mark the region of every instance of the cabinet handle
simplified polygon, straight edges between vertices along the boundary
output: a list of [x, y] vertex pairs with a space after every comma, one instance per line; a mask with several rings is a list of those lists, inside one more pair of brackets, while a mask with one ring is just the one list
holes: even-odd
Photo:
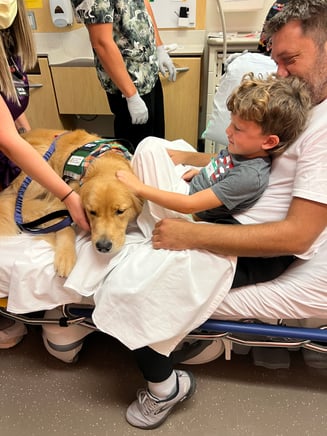
[[185, 72], [189, 71], [190, 68], [188, 67], [177, 67], [176, 70], [177, 73], [181, 72]]
[[29, 88], [31, 89], [42, 88], [43, 86], [43, 84], [29, 84]]
[[[176, 73], [180, 73], [189, 71], [191, 69], [188, 67], [176, 67]], [[167, 76], [163, 76], [165, 80], [166, 79], [168, 80]]]

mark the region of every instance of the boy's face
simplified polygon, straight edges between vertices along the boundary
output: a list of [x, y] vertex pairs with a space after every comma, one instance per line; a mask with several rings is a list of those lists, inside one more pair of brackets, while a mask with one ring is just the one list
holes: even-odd
[[256, 123], [252, 121], [248, 121], [241, 119], [237, 114], [231, 114], [231, 122], [226, 131], [229, 143], [228, 145], [228, 149], [230, 153], [241, 155], [247, 158], [252, 158], [260, 156], [265, 156], [268, 154], [265, 150], [267, 143], [271, 137], [271, 135], [264, 135], [260, 126]]

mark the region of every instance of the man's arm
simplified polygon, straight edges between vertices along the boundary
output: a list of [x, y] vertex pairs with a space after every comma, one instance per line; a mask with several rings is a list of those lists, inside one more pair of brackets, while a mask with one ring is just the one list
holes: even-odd
[[175, 165], [181, 164], [186, 165], [190, 165], [200, 167], [204, 167], [210, 162], [211, 158], [216, 157], [217, 154], [193, 152], [189, 151], [178, 150], [172, 149], [166, 149], [169, 155]]
[[259, 224], [245, 225], [234, 225], [199, 223], [191, 223], [181, 220], [165, 219], [156, 224], [152, 239], [154, 248], [161, 249], [181, 250], [186, 249], [204, 249], [219, 254], [252, 257], [300, 254], [308, 250], [315, 240], [327, 225], [327, 205], [295, 197], [292, 201], [286, 218], [282, 221]]

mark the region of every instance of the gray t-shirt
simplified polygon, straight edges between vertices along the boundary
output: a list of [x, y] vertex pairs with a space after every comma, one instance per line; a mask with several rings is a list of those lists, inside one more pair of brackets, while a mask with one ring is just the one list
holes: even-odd
[[250, 208], [260, 197], [268, 185], [271, 162], [271, 157], [259, 157], [251, 159], [245, 158], [239, 155], [230, 154], [227, 148], [221, 151], [207, 166], [203, 168], [198, 175], [194, 177], [190, 183], [190, 194], [209, 188], [213, 191], [223, 204], [223, 206], [209, 210], [197, 213], [196, 216], [205, 221], [217, 221], [230, 215]]

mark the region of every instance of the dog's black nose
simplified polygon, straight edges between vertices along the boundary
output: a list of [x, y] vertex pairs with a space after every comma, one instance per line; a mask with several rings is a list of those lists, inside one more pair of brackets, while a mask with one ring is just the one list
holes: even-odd
[[102, 253], [106, 253], [110, 251], [112, 247], [112, 242], [106, 239], [101, 239], [97, 241], [95, 245], [97, 250]]

